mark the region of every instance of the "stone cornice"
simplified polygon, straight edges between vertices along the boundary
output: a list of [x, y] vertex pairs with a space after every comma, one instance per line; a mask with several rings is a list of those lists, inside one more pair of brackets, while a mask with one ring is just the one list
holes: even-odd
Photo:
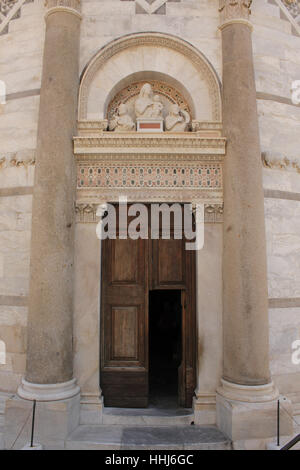
[[219, 10], [221, 18], [221, 28], [230, 23], [235, 22], [235, 23], [240, 21], [244, 23], [248, 21], [251, 13], [251, 8], [252, 0], [220, 0], [220, 6]]
[[149, 155], [162, 154], [166, 155], [191, 154], [203, 154], [208, 155], [212, 154], [225, 155], [226, 143], [226, 139], [222, 137], [202, 137], [191, 133], [173, 134], [157, 134], [149, 136], [149, 134], [127, 133], [118, 134], [114, 133], [104, 133], [97, 137], [74, 137], [74, 151], [75, 155], [94, 154], [122, 154], [133, 155], [138, 154]]
[[81, 13], [80, 15], [81, 7], [81, 0], [45, 0], [45, 5], [47, 12], [46, 10], [45, 18], [46, 18], [51, 14], [55, 12], [65, 12], [73, 14], [81, 18]]

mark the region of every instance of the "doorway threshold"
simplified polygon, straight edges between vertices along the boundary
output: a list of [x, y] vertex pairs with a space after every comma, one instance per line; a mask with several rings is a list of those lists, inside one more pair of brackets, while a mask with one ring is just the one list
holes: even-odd
[[192, 409], [176, 407], [172, 408], [165, 408], [157, 407], [152, 405], [147, 408], [118, 408], [104, 407], [103, 412], [103, 424], [114, 425], [172, 425], [176, 426], [181, 425], [191, 425], [194, 420], [194, 414]]

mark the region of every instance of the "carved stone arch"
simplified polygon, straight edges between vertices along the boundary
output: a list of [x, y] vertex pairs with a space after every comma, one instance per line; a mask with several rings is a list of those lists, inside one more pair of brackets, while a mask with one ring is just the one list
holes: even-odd
[[108, 44], [95, 55], [86, 68], [82, 77], [79, 96], [79, 120], [100, 120], [104, 118], [108, 101], [111, 96], [111, 90], [115, 89], [130, 75], [146, 73], [161, 74], [169, 76], [172, 81], [180, 82], [194, 112], [194, 119], [202, 121], [222, 121], [221, 88], [216, 71], [204, 55], [193, 46], [187, 42], [174, 36], [160, 33], [136, 33], [118, 39]]

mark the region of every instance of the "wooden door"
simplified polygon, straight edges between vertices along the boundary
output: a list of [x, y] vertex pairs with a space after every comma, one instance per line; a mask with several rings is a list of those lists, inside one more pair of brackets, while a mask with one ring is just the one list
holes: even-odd
[[105, 406], [132, 407], [146, 407], [148, 403], [148, 352], [149, 348], [148, 327], [148, 307], [149, 289], [178, 289], [182, 291], [182, 360], [178, 373], [179, 405], [191, 408], [195, 385], [195, 359], [196, 337], [195, 302], [195, 252], [185, 250], [185, 240], [175, 240], [171, 230], [171, 239], [145, 240], [120, 239], [103, 241], [102, 250], [101, 364], [101, 375], [100, 380]]
[[132, 407], [146, 407], [148, 403], [148, 262], [148, 240], [119, 239], [115, 240], [104, 240], [102, 251], [103, 262], [102, 291], [102, 330], [101, 379], [101, 386], [104, 396], [105, 406]]
[[185, 247], [186, 239], [177, 240], [173, 237], [169, 240], [152, 240], [151, 247], [152, 251], [151, 262], [151, 287], [153, 290], [160, 289], [181, 289], [181, 308], [182, 316], [181, 320], [182, 354], [182, 359], [181, 364], [178, 370], [178, 390], [179, 406], [191, 407], [196, 383], [196, 323], [195, 274], [195, 251], [186, 251]]

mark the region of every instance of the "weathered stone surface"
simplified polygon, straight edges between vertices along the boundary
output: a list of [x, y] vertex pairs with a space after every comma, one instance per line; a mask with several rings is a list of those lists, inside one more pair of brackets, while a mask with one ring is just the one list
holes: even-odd
[[[66, 382], [72, 378], [73, 372], [72, 329], [73, 303], [74, 223], [74, 207], [75, 173], [72, 146], [72, 138], [75, 133], [78, 83], [78, 54], [80, 18], [76, 15], [62, 11], [50, 13], [47, 18], [39, 123], [33, 206], [32, 238], [31, 247], [31, 275], [28, 323], [28, 343], [26, 379], [30, 382], [44, 384]], [[64, 123], [58, 126], [57, 122]]]

